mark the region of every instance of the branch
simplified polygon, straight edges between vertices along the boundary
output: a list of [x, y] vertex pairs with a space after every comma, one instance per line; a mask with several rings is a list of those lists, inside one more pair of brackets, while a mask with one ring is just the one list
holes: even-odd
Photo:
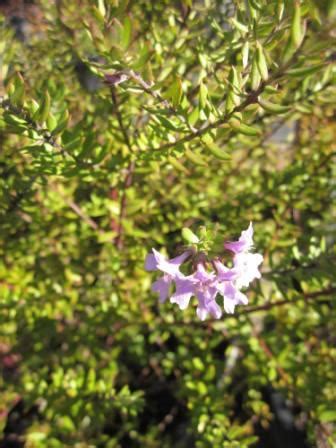
[[297, 49], [289, 61], [279, 68], [279, 70], [270, 76], [267, 81], [263, 81], [257, 89], [250, 92], [242, 103], [234, 108], [231, 112], [225, 114], [219, 119], [202, 127], [198, 130], [194, 129], [192, 133], [185, 136], [173, 142], [169, 142], [159, 147], [152, 148], [152, 151], [160, 151], [168, 150], [178, 145], [186, 143], [200, 137], [210, 131], [218, 128], [229, 121], [233, 115], [244, 110], [248, 106], [258, 102], [258, 98], [267, 86], [271, 84], [275, 81], [279, 81], [298, 56], [303, 45], [303, 40], [301, 44]]
[[50, 188], [59, 194], [67, 205], [83, 220], [86, 224], [94, 230], [100, 233], [104, 233], [103, 231], [93, 219], [85, 213], [79, 205], [73, 201], [68, 199], [61, 191], [59, 187], [57, 185], [53, 185], [49, 184]]
[[77, 161], [75, 157], [71, 154], [66, 151], [56, 140], [49, 131], [44, 128], [34, 121], [26, 110], [18, 107], [12, 104], [10, 100], [0, 96], [0, 107], [14, 115], [24, 120], [28, 125], [31, 129], [38, 133], [43, 142], [49, 144], [59, 151], [63, 155], [71, 157]]
[[145, 81], [140, 75], [132, 70], [127, 72], [128, 76], [141, 86], [142, 89], [147, 93], [164, 105], [165, 108], [169, 110], [172, 115], [177, 115], [180, 119], [189, 129], [193, 134], [197, 130], [188, 122], [187, 118], [180, 114], [178, 110], [156, 90], [153, 90], [152, 86]]
[[[117, 235], [115, 242], [117, 249], [121, 250], [123, 245], [123, 222], [126, 216], [126, 211], [127, 199], [126, 192], [128, 188], [132, 185], [133, 178], [133, 174], [135, 167], [135, 162], [131, 160], [127, 168], [124, 182], [124, 186], [120, 202], [119, 220], [118, 224]], [[132, 154], [133, 150], [132, 145], [127, 131], [124, 125], [122, 115], [120, 111], [115, 91], [115, 87], [111, 85], [111, 96], [119, 126], [124, 138], [125, 143]]]
[[[166, 327], [193, 326], [199, 327], [200, 326], [204, 326], [208, 327], [219, 322], [224, 319], [239, 319], [240, 316], [247, 315], [262, 311], [266, 311], [281, 306], [293, 304], [301, 300], [310, 301], [321, 296], [328, 296], [336, 292], [336, 287], [331, 286], [327, 289], [309, 293], [305, 293], [291, 300], [284, 299], [271, 302], [267, 302], [262, 305], [244, 307], [234, 314], [224, 314], [220, 320], [213, 319], [209, 319], [205, 321], [193, 321], [189, 322], [183, 321], [169, 322], [162, 320], [158, 324]], [[150, 323], [142, 321], [134, 321], [132, 322], [117, 322], [114, 327], [116, 331], [122, 328], [133, 326], [146, 326]]]

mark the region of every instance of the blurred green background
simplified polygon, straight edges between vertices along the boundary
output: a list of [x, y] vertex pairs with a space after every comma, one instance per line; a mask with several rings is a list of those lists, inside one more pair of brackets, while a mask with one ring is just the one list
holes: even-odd
[[[335, 119], [336, 1], [288, 0], [194, 0], [158, 1], [134, 0], [10, 1], [0, 1], [0, 257], [0, 444], [1, 448], [116, 447], [323, 448], [336, 446], [336, 368], [335, 181], [336, 128]], [[249, 304], [217, 321], [198, 321], [194, 303], [184, 312], [168, 302], [161, 306], [149, 288], [155, 276], [144, 271], [144, 259], [153, 246], [173, 257], [182, 247], [181, 228], [188, 227], [196, 232], [201, 225], [216, 229], [222, 240], [234, 240], [251, 220], [255, 226], [255, 250], [264, 254], [263, 277], [248, 290]], [[119, 84], [114, 82], [114, 75], [126, 78]]]

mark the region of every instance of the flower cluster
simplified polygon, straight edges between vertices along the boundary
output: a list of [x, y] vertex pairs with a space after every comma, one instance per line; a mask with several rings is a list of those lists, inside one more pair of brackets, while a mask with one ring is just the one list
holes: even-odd
[[162, 304], [170, 296], [171, 286], [175, 286], [174, 291], [170, 298], [170, 303], [176, 303], [182, 311], [188, 307], [191, 297], [195, 296], [198, 300], [197, 315], [203, 321], [208, 314], [217, 319], [221, 317], [222, 311], [216, 300], [217, 295], [221, 295], [224, 300], [224, 310], [228, 313], [234, 313], [236, 305], [248, 303], [248, 299], [241, 289], [247, 287], [254, 279], [262, 277], [258, 268], [263, 260], [263, 255], [251, 252], [253, 244], [253, 227], [251, 222], [248, 229], [242, 232], [238, 241], [224, 243], [224, 247], [233, 253], [233, 264], [231, 269], [226, 266], [218, 259], [209, 261], [214, 270], [208, 272], [205, 261], [196, 261], [195, 266], [195, 271], [190, 275], [183, 274], [180, 269], [182, 264], [192, 257], [192, 251], [187, 251], [172, 259], [168, 260], [154, 248], [146, 257], [145, 268], [149, 271], [160, 271], [164, 274], [152, 284], [152, 291], [159, 293], [159, 299]]

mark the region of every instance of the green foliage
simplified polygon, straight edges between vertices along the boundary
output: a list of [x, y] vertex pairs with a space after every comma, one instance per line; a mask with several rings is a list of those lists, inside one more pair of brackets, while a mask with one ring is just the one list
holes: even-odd
[[[294, 427], [301, 428], [311, 446], [334, 446], [336, 426], [335, 275], [335, 66], [335, 1], [253, 0], [244, 1], [188, 0], [148, 2], [144, 0], [40, 1], [26, 11], [24, 37], [19, 39], [8, 9], [4, 8], [0, 31], [0, 173], [0, 254], [0, 439], [15, 435], [29, 447], [224, 447], [231, 448], [258, 447], [278, 416], [269, 396], [273, 391], [283, 396]], [[159, 305], [150, 290], [152, 275], [144, 271], [144, 258], [153, 246], [175, 256], [184, 244], [223, 253], [222, 241], [232, 239], [253, 220], [257, 250], [265, 255], [262, 280], [249, 292], [250, 305], [219, 321], [198, 322], [193, 305], [183, 313], [173, 304]], [[107, 75], [115, 75], [121, 82], [109, 82]]]

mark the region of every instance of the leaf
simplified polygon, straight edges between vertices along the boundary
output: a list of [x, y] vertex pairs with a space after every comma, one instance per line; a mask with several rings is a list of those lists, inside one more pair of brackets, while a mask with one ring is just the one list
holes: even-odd
[[195, 164], [201, 166], [207, 166], [207, 164], [205, 160], [198, 154], [188, 149], [186, 149], [184, 153], [187, 159], [194, 163]]
[[221, 160], [226, 160], [230, 159], [230, 158], [229, 154], [228, 154], [218, 147], [218, 146], [209, 135], [208, 135], [201, 137], [201, 140], [209, 151], [217, 158]]
[[189, 115], [188, 117], [188, 121], [191, 126], [195, 125], [199, 118], [199, 112], [200, 112], [198, 107], [195, 107]]
[[135, 70], [139, 70], [142, 69], [149, 60], [151, 55], [149, 50], [148, 46], [144, 44], [138, 53], [139, 53], [139, 57], [138, 58], [131, 66], [131, 68]]
[[257, 136], [261, 134], [260, 130], [259, 129], [245, 124], [241, 122], [234, 117], [229, 120], [229, 124], [232, 128], [240, 133], [241, 133], [248, 136]]
[[229, 78], [229, 82], [232, 87], [235, 94], [236, 94], [240, 93], [241, 89], [241, 85], [239, 77], [237, 70], [234, 66], [232, 66], [230, 71]]
[[249, 43], [250, 42], [246, 41], [243, 46], [242, 49], [242, 64], [243, 68], [246, 68], [248, 64], [249, 48]]
[[182, 87], [182, 83], [180, 78], [179, 77], [175, 77], [173, 82], [166, 93], [165, 97], [167, 97], [172, 103], [175, 108], [178, 107], [181, 101], [182, 95], [183, 94]]
[[248, 0], [248, 3], [255, 9], [259, 11], [263, 10], [262, 9], [262, 5], [256, 0]]
[[277, 88], [275, 87], [270, 85], [266, 85], [264, 89], [264, 92], [268, 93], [273, 94], [279, 93]]
[[328, 409], [330, 410], [323, 410], [323, 411], [319, 413], [319, 420], [324, 423], [332, 422], [336, 422], [336, 410]]
[[266, 59], [264, 54], [264, 50], [259, 42], [257, 42], [256, 58], [256, 62], [259, 73], [262, 79], [265, 81], [268, 79], [268, 69]]
[[249, 30], [248, 27], [240, 22], [235, 18], [231, 18], [230, 20], [233, 26], [244, 34], [248, 33]]
[[66, 150], [70, 152], [71, 151], [75, 149], [78, 149], [81, 145], [81, 137], [76, 137], [74, 138], [65, 144], [63, 145]]
[[98, 242], [101, 243], [112, 243], [116, 236], [116, 232], [110, 231], [108, 232], [99, 232], [97, 236]]
[[49, 114], [46, 121], [47, 121], [47, 128], [49, 131], [53, 131], [55, 128], [57, 124], [57, 122], [56, 118], [53, 114], [49, 113]]
[[196, 244], [199, 243], [199, 238], [188, 228], [184, 227], [183, 229], [182, 227], [182, 236], [185, 241], [192, 244]]
[[128, 18], [130, 17], [125, 17], [122, 28], [120, 37], [121, 39], [121, 46], [125, 49], [127, 49], [129, 46], [131, 41], [132, 35], [132, 24], [130, 19]]
[[294, 53], [300, 46], [303, 40], [305, 32], [304, 28], [301, 23], [301, 8], [299, 0], [295, 0], [290, 32], [290, 36], [284, 51], [283, 60], [286, 63]]
[[240, 82], [236, 68], [232, 66], [230, 72], [228, 80], [229, 80], [229, 88], [226, 100], [225, 109], [226, 107], [226, 113], [230, 113], [238, 104], [239, 106], [240, 100], [239, 93], [241, 89]]
[[283, 2], [282, 1], [278, 1], [277, 8], [277, 18], [279, 22], [282, 20], [283, 15], [285, 8], [285, 6]]
[[[93, 15], [102, 27], [104, 24], [105, 19], [104, 18], [104, 13], [103, 15], [101, 8], [100, 10], [97, 6], [93, 6], [92, 9], [92, 13]], [[96, 34], [95, 38], [97, 39], [98, 37]], [[89, 31], [89, 27], [87, 27], [88, 32]]]
[[258, 88], [260, 84], [261, 80], [261, 76], [260, 76], [257, 64], [257, 58], [255, 53], [252, 63], [251, 78], [251, 89], [255, 92]]
[[7, 112], [5, 113], [4, 114], [4, 119], [7, 124], [14, 126], [22, 126], [26, 128], [27, 126], [27, 122], [23, 119], [13, 114]]
[[158, 115], [157, 113], [157, 115], [152, 117], [154, 120], [158, 122], [166, 128], [173, 131], [179, 131], [180, 129], [178, 126], [173, 123], [173, 122], [162, 115]]
[[294, 11], [294, 12], [291, 25], [291, 42], [294, 48], [297, 49], [300, 45], [302, 41], [303, 36], [301, 26], [301, 9], [300, 2], [299, 0], [295, 0]]
[[259, 98], [258, 102], [263, 109], [270, 112], [279, 113], [279, 114], [288, 112], [291, 108], [290, 107], [277, 104], [275, 104], [266, 100]]
[[98, 0], [98, 6], [97, 6], [100, 13], [102, 17], [105, 17], [106, 13], [106, 8], [104, 2], [104, 0]]
[[[82, 148], [80, 152], [77, 156], [78, 160], [82, 160], [86, 158], [90, 157], [93, 152], [93, 151], [97, 145], [96, 141], [95, 136], [93, 133], [89, 133], [86, 137], [82, 144]], [[65, 146], [68, 150], [70, 149], [66, 146]]]
[[30, 113], [32, 116], [36, 113], [39, 108], [39, 105], [37, 101], [33, 99], [31, 99], [28, 103], [28, 109]]
[[324, 64], [318, 64], [316, 65], [307, 67], [303, 67], [294, 69], [287, 70], [286, 74], [287, 73], [290, 76], [297, 77], [295, 76], [300, 77], [305, 75], [309, 75], [315, 73], [321, 69], [326, 65]]
[[59, 119], [55, 128], [53, 129], [52, 134], [53, 135], [61, 134], [65, 129], [67, 126], [69, 118], [69, 114], [68, 110], [65, 110]]
[[199, 53], [198, 56], [198, 58], [202, 67], [206, 69], [207, 68], [208, 60], [206, 55], [202, 53]]
[[23, 104], [22, 103], [23, 99], [25, 90], [24, 87], [24, 81], [22, 75], [18, 72], [16, 72], [10, 84], [9, 91], [9, 97], [12, 102], [17, 105]]
[[200, 83], [199, 94], [199, 101], [201, 109], [203, 109], [206, 107], [208, 95], [208, 90], [206, 86], [203, 82]]
[[181, 172], [185, 174], [190, 174], [187, 168], [180, 162], [175, 158], [171, 156], [169, 156], [168, 159], [169, 163], [176, 169]]
[[108, 146], [106, 145], [100, 149], [96, 155], [93, 160], [94, 163], [97, 164], [101, 163], [106, 156], [108, 152]]
[[41, 103], [39, 108], [36, 112], [33, 117], [33, 120], [36, 121], [43, 123], [45, 122], [50, 111], [51, 102], [49, 93], [46, 91], [43, 98], [42, 103]]

